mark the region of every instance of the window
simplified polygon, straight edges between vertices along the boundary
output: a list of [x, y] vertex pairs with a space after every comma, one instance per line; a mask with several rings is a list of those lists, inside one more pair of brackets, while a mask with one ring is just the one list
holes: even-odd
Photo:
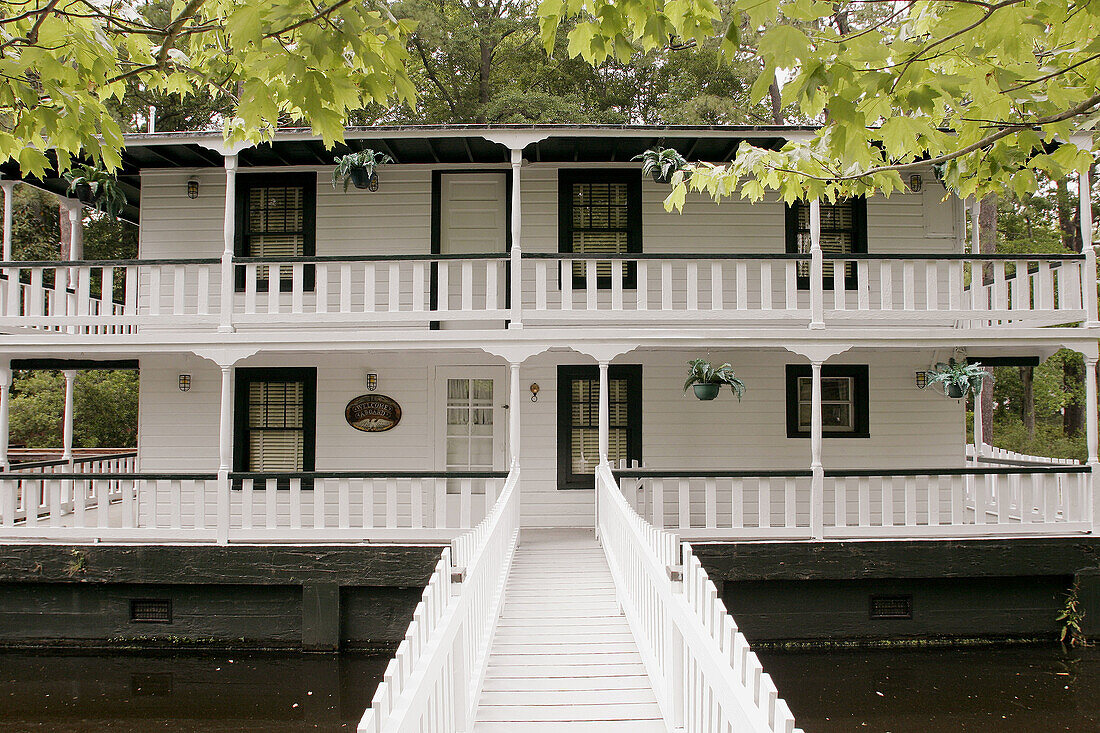
[[[593, 171], [561, 171], [559, 175], [559, 251], [563, 253], [615, 254], [640, 253], [642, 249], [641, 179], [637, 171]], [[611, 261], [603, 261], [596, 263], [597, 287], [605, 289], [611, 288]], [[573, 288], [584, 288], [588, 263], [581, 261], [573, 264]], [[636, 267], [628, 262], [623, 269], [623, 288], [636, 288]]]
[[[820, 202], [821, 232], [821, 248], [824, 255], [834, 254], [867, 253], [866, 199], [860, 197], [832, 203]], [[808, 203], [799, 201], [787, 207], [786, 225], [787, 253], [809, 254], [811, 249], [810, 222], [810, 207]], [[798, 288], [809, 289], [810, 262], [801, 260], [798, 265]], [[856, 265], [850, 262], [845, 265], [845, 289], [854, 289], [857, 285]], [[833, 289], [833, 261], [825, 258], [823, 272], [823, 288]]]
[[[237, 221], [236, 256], [253, 257], [276, 259], [290, 257], [311, 256], [315, 255], [315, 222], [316, 174], [309, 173], [276, 175], [258, 174], [238, 176], [237, 185]], [[257, 290], [264, 291], [268, 290], [270, 273], [268, 267], [260, 266], [257, 270]], [[289, 268], [280, 268], [280, 290], [286, 291], [291, 288], [292, 275]], [[314, 267], [306, 266], [304, 273], [304, 286], [307, 291], [313, 289]], [[244, 267], [237, 267], [237, 289], [244, 289]]]
[[[822, 369], [822, 428], [824, 437], [869, 437], [868, 391], [869, 393], [868, 366], [834, 366], [824, 365]], [[789, 438], [810, 437], [812, 402], [812, 374], [810, 365], [786, 365], [786, 392], [787, 434]]]
[[[599, 369], [594, 366], [563, 366], [558, 368], [558, 441], [559, 489], [594, 489], [594, 473], [599, 461]], [[609, 366], [609, 459], [614, 466], [621, 460], [641, 460], [641, 366]]]
[[314, 471], [316, 424], [316, 370], [312, 368], [242, 368], [237, 370], [236, 393], [235, 470], [241, 472], [288, 473]]

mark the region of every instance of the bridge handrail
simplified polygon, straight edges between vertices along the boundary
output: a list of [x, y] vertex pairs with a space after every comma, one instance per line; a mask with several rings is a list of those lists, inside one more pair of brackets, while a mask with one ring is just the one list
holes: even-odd
[[1075, 459], [1048, 457], [1025, 454], [996, 447], [989, 444], [983, 444], [980, 455], [974, 443], [967, 443], [965, 450], [968, 462], [1008, 465], [1046, 465], [1079, 466], [1081, 462]]
[[518, 540], [519, 524], [520, 468], [514, 464], [499, 498], [481, 524], [457, 537], [442, 553], [411, 622], [358, 727], [359, 733], [409, 733], [426, 730], [436, 733], [448, 733], [471, 730], [485, 672], [493, 634], [504, 594], [504, 586]]
[[596, 469], [599, 539], [607, 557], [620, 601], [650, 675], [661, 710], [672, 729], [699, 730], [709, 720], [712, 730], [733, 730], [755, 733], [796, 733], [792, 714], [720, 599], [716, 589], [689, 546], [674, 533], [654, 528], [632, 509], [620, 491], [609, 464], [605, 462]]

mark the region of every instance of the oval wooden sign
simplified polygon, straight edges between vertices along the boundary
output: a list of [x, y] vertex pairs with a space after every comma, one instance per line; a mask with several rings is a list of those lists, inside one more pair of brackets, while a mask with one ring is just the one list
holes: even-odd
[[366, 432], [382, 432], [390, 430], [398, 424], [402, 415], [401, 407], [396, 401], [387, 396], [379, 394], [368, 394], [353, 398], [347, 405], [345, 409], [345, 418], [348, 424], [355, 429]]

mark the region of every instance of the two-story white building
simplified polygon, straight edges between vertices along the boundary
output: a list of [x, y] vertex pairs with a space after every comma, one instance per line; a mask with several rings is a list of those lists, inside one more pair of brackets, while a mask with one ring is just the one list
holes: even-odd
[[[120, 177], [141, 230], [138, 258], [130, 261], [4, 262], [0, 298], [0, 362], [10, 367], [90, 368], [104, 362], [141, 368], [138, 459], [125, 478], [88, 477], [86, 494], [64, 481], [3, 482], [0, 534], [14, 537], [185, 540], [443, 540], [480, 519], [514, 460], [523, 466], [522, 524], [533, 527], [593, 526], [593, 472], [601, 457], [642, 467], [622, 474], [624, 490], [649, 519], [695, 538], [830, 538], [1090, 532], [1094, 521], [1090, 468], [1096, 468], [1097, 309], [1093, 254], [976, 255], [967, 236], [967, 208], [926, 169], [911, 177], [908, 193], [831, 203], [715, 201], [692, 193], [682, 215], [664, 211], [668, 186], [643, 178], [633, 157], [653, 145], [675, 147], [690, 160], [727, 161], [743, 140], [772, 146], [809, 132], [798, 127], [450, 126], [349, 128], [347, 147], [389, 153], [376, 191], [332, 187], [333, 153], [307, 131], [281, 130], [268, 145], [230, 147], [215, 132], [130, 135]], [[1027, 467], [967, 460], [964, 402], [918, 385], [924, 372], [950, 357], [995, 365], [1036, 363], [1062, 346], [1082, 352], [1087, 362], [1089, 466]], [[689, 359], [729, 362], [749, 387], [740, 403], [728, 391], [710, 402], [682, 390]], [[2, 400], [0, 435], [6, 435], [7, 399]]]

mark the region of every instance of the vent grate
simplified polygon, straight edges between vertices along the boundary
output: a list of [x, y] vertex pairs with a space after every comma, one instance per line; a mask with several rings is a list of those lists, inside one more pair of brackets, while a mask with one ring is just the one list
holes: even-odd
[[869, 615], [871, 620], [890, 619], [912, 619], [912, 596], [907, 595], [901, 596], [883, 596], [870, 596], [870, 608]]
[[168, 599], [130, 599], [130, 621], [137, 623], [172, 623], [172, 601]]

